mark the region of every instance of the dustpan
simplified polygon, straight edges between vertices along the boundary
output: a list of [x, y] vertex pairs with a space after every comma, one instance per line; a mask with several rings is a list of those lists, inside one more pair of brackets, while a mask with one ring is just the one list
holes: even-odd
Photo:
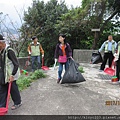
[[[108, 67], [104, 69], [104, 72], [109, 75], [112, 76], [116, 75], [115, 74], [115, 63], [113, 59], [111, 67]], [[113, 69], [113, 67], [114, 67], [114, 68]]]
[[111, 68], [105, 68], [104, 72], [109, 75], [112, 76], [116, 75], [115, 74], [115, 69]]
[[49, 70], [49, 67], [45, 66], [44, 65], [44, 58], [42, 58], [42, 67], [40, 67], [44, 70]]
[[8, 92], [6, 104], [6, 107], [4, 107], [0, 108], [0, 116], [2, 116], [6, 114], [7, 114], [8, 110], [8, 106], [10, 97], [10, 95], [11, 84], [13, 84], [11, 82], [9, 83]]

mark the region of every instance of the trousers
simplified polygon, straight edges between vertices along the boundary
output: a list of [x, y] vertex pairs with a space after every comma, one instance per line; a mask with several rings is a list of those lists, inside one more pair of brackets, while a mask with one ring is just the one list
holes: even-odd
[[63, 68], [63, 64], [65, 68], [65, 72], [68, 68], [68, 61], [65, 63], [59, 63], [58, 74], [58, 79], [61, 79], [62, 78], [61, 74], [62, 75]]
[[[16, 80], [12, 82], [11, 89], [10, 94], [11, 92], [11, 97], [14, 103], [14, 105], [17, 105], [21, 103], [21, 98], [20, 93], [18, 89], [18, 87], [16, 83]], [[0, 107], [6, 107], [6, 103], [8, 91], [8, 83], [4, 85], [0, 85]]]
[[111, 52], [109, 53], [104, 53], [104, 56], [103, 61], [100, 68], [101, 70], [105, 70], [104, 69], [108, 59], [108, 63], [109, 67], [111, 67], [113, 59], [114, 59], [113, 53]]

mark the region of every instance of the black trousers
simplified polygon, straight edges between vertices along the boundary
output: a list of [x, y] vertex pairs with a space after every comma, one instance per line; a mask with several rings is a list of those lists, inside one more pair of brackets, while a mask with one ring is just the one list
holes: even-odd
[[100, 68], [102, 70], [104, 70], [105, 66], [107, 62], [108, 59], [108, 63], [109, 67], [111, 67], [113, 59], [114, 59], [113, 53], [111, 52], [107, 52], [109, 53], [104, 53], [104, 56], [103, 61]]
[[[9, 93], [11, 93], [11, 97], [15, 105], [17, 105], [21, 103], [21, 98], [20, 93], [18, 89], [18, 87], [16, 83], [16, 80], [12, 82], [11, 88], [11, 92]], [[8, 91], [8, 83], [4, 85], [0, 85], [0, 107], [5, 107], [6, 106], [6, 102]]]
[[[120, 58], [116, 61], [116, 76], [117, 76], [118, 80], [120, 79]], [[120, 56], [119, 56], [120, 57]]]

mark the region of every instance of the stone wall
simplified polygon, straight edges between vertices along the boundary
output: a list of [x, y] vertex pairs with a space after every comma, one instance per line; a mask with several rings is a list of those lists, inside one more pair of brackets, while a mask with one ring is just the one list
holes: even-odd
[[[92, 55], [92, 52], [96, 52], [99, 50], [94, 50], [80, 49], [74, 49], [73, 52], [73, 58], [74, 58], [76, 62], [83, 63], [90, 63]], [[18, 58], [20, 66], [20, 69], [26, 69], [27, 71], [31, 71], [31, 65], [30, 65], [26, 67], [25, 66], [26, 62], [28, 59], [28, 57], [21, 57], [23, 58]], [[103, 53], [101, 53], [102, 55], [103, 57]]]
[[[73, 52], [73, 58], [77, 61], [75, 62], [79, 62], [80, 64], [80, 62], [85, 63], [90, 63], [92, 55], [92, 52], [96, 52], [99, 50], [94, 50], [80, 49], [74, 49]], [[103, 57], [103, 52], [101, 54]]]
[[26, 66], [26, 62], [28, 61], [28, 57], [21, 57], [23, 58], [18, 58], [19, 64], [20, 69], [24, 69], [28, 71], [31, 71], [31, 64], [28, 66]]

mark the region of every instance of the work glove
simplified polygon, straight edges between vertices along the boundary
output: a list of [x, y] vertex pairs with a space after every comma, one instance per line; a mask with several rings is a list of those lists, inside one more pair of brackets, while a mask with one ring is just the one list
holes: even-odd
[[72, 56], [68, 57], [73, 60], [74, 60]]
[[54, 59], [55, 63], [54, 64], [53, 70], [55, 70], [56, 62], [57, 64], [57, 59], [55, 57], [55, 61]]
[[100, 53], [100, 51], [98, 50], [99, 55]]
[[44, 54], [42, 54], [42, 58], [44, 58]]
[[29, 55], [30, 57], [31, 53], [29, 50]]
[[55, 57], [55, 63], [57, 63], [57, 59]]

